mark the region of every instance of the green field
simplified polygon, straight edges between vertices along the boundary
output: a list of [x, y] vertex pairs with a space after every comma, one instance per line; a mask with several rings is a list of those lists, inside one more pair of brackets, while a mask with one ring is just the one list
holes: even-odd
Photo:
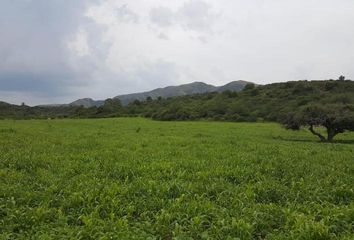
[[304, 130], [299, 132], [286, 131], [276, 124], [266, 123], [169, 122], [160, 122], [136, 118], [129, 119], [0, 121], [0, 239], [308, 239], [354, 239], [354, 133], [340, 134], [334, 144], [319, 143], [316, 137]]

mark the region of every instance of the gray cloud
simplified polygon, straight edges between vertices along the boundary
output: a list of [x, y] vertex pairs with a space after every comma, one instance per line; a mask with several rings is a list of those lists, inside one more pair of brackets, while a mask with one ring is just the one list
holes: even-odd
[[165, 33], [161, 32], [158, 36], [159, 39], [168, 40], [169, 40], [169, 38]]
[[[26, 72], [22, 73], [16, 72], [10, 72], [8, 73], [1, 73], [0, 79], [6, 79], [1, 84], [1, 91], [16, 91], [31, 92], [35, 92], [41, 95], [49, 96], [53, 94], [62, 94], [62, 90], [66, 88], [67, 85], [73, 84], [68, 80], [62, 80], [65, 79], [69, 79], [72, 77], [64, 73], [59, 73], [51, 75], [47, 74], [39, 73], [30, 73]], [[73, 83], [76, 84], [78, 83], [76, 82]]]
[[203, 1], [199, 0], [191, 0], [185, 3], [184, 3], [182, 7], [177, 11], [177, 18], [181, 23], [184, 28], [196, 31], [211, 31], [211, 28], [214, 22], [216, 15], [211, 12], [212, 8], [210, 5]]
[[175, 13], [170, 9], [166, 7], [163, 7], [159, 6], [161, 7], [156, 7], [150, 10], [150, 17], [151, 21], [161, 27], [168, 27], [172, 25], [174, 23], [175, 19]]
[[168, 27], [172, 25], [178, 25], [185, 29], [200, 32], [210, 32], [217, 14], [212, 13], [212, 7], [207, 3], [203, 1], [199, 0], [190, 0], [182, 4], [179, 8], [174, 11], [166, 7], [156, 7], [150, 10], [150, 18], [152, 22], [160, 27]]
[[[70, 91], [71, 86], [87, 85], [88, 72], [95, 64], [87, 59], [75, 59], [66, 44], [69, 40], [74, 38], [80, 27], [91, 26], [94, 23], [84, 16], [84, 9], [96, 2], [83, 0], [66, 2], [60, 0], [46, 1], [42, 0], [36, 1], [5, 0], [1, 2], [0, 13], [0, 33], [1, 31], [0, 46], [1, 63], [0, 66], [0, 91], [31, 92], [49, 97], [56, 97]], [[90, 31], [96, 31], [92, 27]]]
[[123, 5], [123, 6], [117, 8], [116, 11], [116, 16], [118, 20], [118, 21], [123, 22], [132, 22], [137, 23], [139, 20], [139, 16], [131, 10], [129, 9], [127, 5]]

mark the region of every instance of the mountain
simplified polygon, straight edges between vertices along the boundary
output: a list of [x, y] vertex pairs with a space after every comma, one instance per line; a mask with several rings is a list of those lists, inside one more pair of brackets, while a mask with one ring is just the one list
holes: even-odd
[[68, 104], [55, 104], [37, 105], [36, 107], [50, 108], [61, 107], [77, 107], [82, 106], [86, 108], [95, 107], [93, 106], [99, 107], [103, 105], [104, 103], [104, 101], [98, 100], [94, 100], [90, 98], [82, 98], [84, 99], [79, 99], [75, 101]]
[[6, 107], [11, 106], [11, 104], [1, 101], [0, 102], [0, 107]]
[[86, 108], [97, 106], [96, 107], [102, 106], [104, 103], [104, 101], [98, 100], [94, 100], [90, 98], [82, 98], [84, 99], [80, 99], [73, 102], [68, 105], [71, 106], [82, 106]]
[[195, 83], [186, 84], [178, 86], [171, 86], [163, 88], [159, 88], [151, 91], [139, 93], [130, 94], [118, 96], [114, 97], [120, 99], [123, 105], [127, 105], [129, 103], [134, 101], [135, 100], [144, 101], [148, 97], [155, 99], [159, 97], [168, 98], [168, 97], [183, 96], [193, 94], [209, 92], [215, 91], [218, 89], [214, 86], [210, 85], [200, 82], [193, 82]]
[[126, 105], [135, 100], [145, 101], [147, 97], [151, 97], [153, 99], [160, 97], [166, 98], [171, 97], [182, 96], [196, 94], [211, 92], [221, 92], [229, 90], [230, 91], [240, 91], [250, 82], [242, 81], [235, 81], [222, 86], [218, 87], [201, 82], [193, 82], [193, 83], [176, 86], [171, 86], [163, 88], [159, 88], [148, 92], [137, 93], [118, 96], [114, 97], [120, 99], [123, 105]]
[[238, 92], [243, 90], [246, 85], [250, 83], [250, 82], [240, 80], [238, 81], [234, 81], [227, 84], [223, 86], [219, 87], [218, 87], [217, 91], [220, 92], [229, 91]]
[[[194, 82], [189, 84], [185, 84], [177, 86], [169, 86], [164, 88], [160, 88], [145, 92], [129, 94], [121, 95], [114, 97], [114, 99], [120, 99], [123, 105], [127, 105], [135, 100], [144, 101], [147, 97], [151, 97], [152, 99], [156, 99], [159, 97], [166, 98], [171, 97], [182, 96], [212, 92], [235, 91], [242, 91], [245, 86], [250, 82], [241, 80], [231, 82], [223, 86], [215, 86], [211, 85], [201, 82]], [[69, 104], [61, 105], [47, 105], [48, 107], [63, 106], [82, 106], [86, 108], [94, 107], [94, 106], [98, 107], [104, 104], [104, 100], [94, 100], [90, 98], [84, 98], [75, 101]]]
[[4, 102], [0, 101], [0, 119], [9, 118], [16, 118], [16, 116], [23, 116], [24, 114], [23, 112], [30, 108], [30, 107], [23, 105], [17, 105], [11, 104]]

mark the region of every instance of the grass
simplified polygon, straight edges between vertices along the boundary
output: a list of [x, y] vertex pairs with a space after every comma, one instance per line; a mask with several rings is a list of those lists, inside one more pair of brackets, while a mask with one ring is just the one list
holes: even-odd
[[338, 135], [336, 144], [323, 144], [306, 131], [294, 132], [286, 131], [276, 124], [254, 123], [174, 122], [158, 122], [136, 118], [129, 119], [0, 121], [0, 239], [349, 239], [354, 239], [354, 133]]

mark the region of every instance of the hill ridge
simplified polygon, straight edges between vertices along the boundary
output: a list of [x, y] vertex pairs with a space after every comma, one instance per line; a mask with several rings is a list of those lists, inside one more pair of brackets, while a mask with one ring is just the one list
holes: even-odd
[[[164, 98], [171, 97], [184, 96], [194, 94], [212, 92], [220, 92], [229, 90], [232, 91], [241, 91], [247, 84], [252, 83], [247, 81], [241, 80], [236, 80], [238, 81], [233, 81], [221, 86], [216, 86], [203, 82], [197, 81], [190, 83], [178, 85], [162, 87], [153, 89], [153, 90], [134, 93], [118, 95], [112, 98], [115, 99], [120, 99], [123, 105], [126, 105], [135, 100], [144, 101], [147, 97], [151, 97], [153, 99], [157, 99], [159, 96]], [[82, 98], [68, 104], [70, 106], [82, 106], [87, 108], [96, 106], [97, 107], [104, 105], [104, 100], [95, 100], [91, 98]]]

